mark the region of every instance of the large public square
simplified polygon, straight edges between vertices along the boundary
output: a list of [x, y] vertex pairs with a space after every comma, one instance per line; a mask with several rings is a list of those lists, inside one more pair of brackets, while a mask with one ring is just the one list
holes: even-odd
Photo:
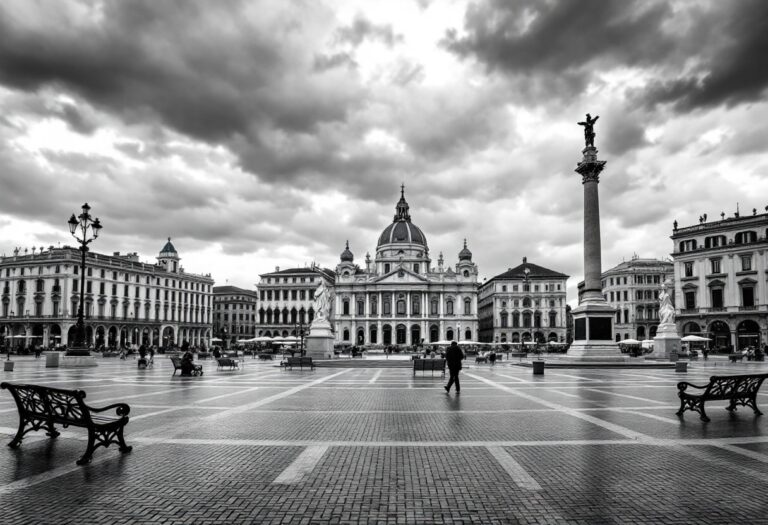
[[[204, 361], [203, 377], [175, 377], [169, 358], [157, 355], [153, 369], [139, 370], [134, 359], [99, 358], [99, 367], [83, 369], [45, 368], [45, 359], [18, 357], [14, 372], [3, 372], [2, 381], [84, 390], [91, 406], [127, 401], [131, 410], [125, 438], [134, 451], [122, 455], [115, 446], [97, 449], [89, 466], [75, 465], [85, 447], [86, 430], [72, 427], [52, 441], [42, 431], [28, 434], [20, 448], [0, 447], [0, 491], [4, 524], [60, 523], [483, 523], [662, 523], [768, 523], [765, 489], [768, 484], [768, 420], [743, 407], [731, 416], [720, 401], [708, 403], [709, 424], [690, 411], [678, 419], [677, 381], [705, 384], [711, 375], [764, 371], [765, 363], [730, 363], [721, 358], [692, 363], [686, 374], [667, 369], [547, 369], [543, 376], [504, 360], [494, 366], [470, 363], [462, 370], [462, 395], [445, 394], [443, 378], [402, 368], [363, 367], [365, 363], [337, 360], [333, 368], [319, 367], [313, 371], [283, 370], [275, 362], [246, 359], [241, 371], [217, 370], [215, 361]], [[17, 408], [7, 390], [0, 397], [0, 439], [10, 442], [18, 422]], [[760, 392], [757, 405], [764, 405], [768, 393]]]

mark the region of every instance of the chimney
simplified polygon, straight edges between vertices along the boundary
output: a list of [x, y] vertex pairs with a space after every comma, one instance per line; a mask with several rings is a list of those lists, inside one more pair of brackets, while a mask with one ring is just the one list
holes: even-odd
[[527, 257], [523, 257], [522, 261], [523, 263], [527, 263]]
[[280, 267], [278, 266], [275, 267], [275, 272], [279, 272], [280, 271]]

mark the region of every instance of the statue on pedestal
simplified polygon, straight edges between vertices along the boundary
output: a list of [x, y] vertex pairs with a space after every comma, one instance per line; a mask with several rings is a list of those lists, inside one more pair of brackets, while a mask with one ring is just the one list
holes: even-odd
[[661, 291], [659, 295], [660, 307], [659, 311], [660, 323], [662, 325], [671, 324], [675, 324], [675, 310], [670, 297], [666, 290], [667, 286], [667, 282], [661, 284]]
[[317, 288], [314, 295], [314, 302], [313, 306], [315, 313], [314, 321], [327, 322], [330, 315], [331, 299], [331, 290], [326, 286], [325, 281], [321, 278], [320, 283]]
[[586, 114], [586, 122], [578, 122], [578, 125], [584, 126], [585, 145], [588, 147], [594, 147], [594, 143], [595, 133], [593, 127], [595, 123], [599, 118], [599, 116], [592, 118], [590, 114]]

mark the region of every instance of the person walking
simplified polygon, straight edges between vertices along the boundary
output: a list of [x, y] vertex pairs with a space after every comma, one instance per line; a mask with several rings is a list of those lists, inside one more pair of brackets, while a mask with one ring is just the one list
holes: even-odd
[[452, 341], [451, 344], [446, 353], [446, 359], [449, 372], [449, 383], [444, 387], [447, 393], [450, 393], [451, 386], [455, 383], [456, 387], [456, 393], [460, 395], [460, 390], [459, 373], [462, 368], [462, 361], [465, 357], [464, 353], [458, 345], [456, 341]]

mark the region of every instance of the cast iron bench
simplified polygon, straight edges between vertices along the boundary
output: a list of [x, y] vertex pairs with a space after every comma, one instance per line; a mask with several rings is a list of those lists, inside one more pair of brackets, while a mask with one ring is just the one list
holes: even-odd
[[[119, 403], [100, 408], [88, 406], [85, 402], [86, 393], [81, 390], [65, 390], [36, 385], [25, 385], [2, 382], [0, 388], [9, 390], [14, 398], [19, 412], [19, 425], [16, 435], [8, 445], [13, 449], [20, 445], [25, 434], [45, 428], [49, 437], [55, 438], [61, 434], [53, 426], [58, 423], [64, 427], [73, 426], [88, 428], [88, 444], [84, 455], [75, 463], [82, 465], [89, 463], [95, 448], [102, 446], [107, 447], [113, 443], [118, 444], [121, 452], [126, 453], [131, 451], [133, 447], [125, 445], [123, 430], [129, 419], [130, 407], [124, 403]], [[115, 408], [116, 416], [98, 414]]]
[[[704, 407], [705, 402], [711, 400], [730, 400], [730, 404], [726, 409], [732, 412], [736, 409], [737, 405], [752, 407], [756, 415], [762, 415], [756, 404], [756, 395], [763, 381], [768, 378], [768, 374], [750, 374], [748, 375], [712, 376], [708, 384], [699, 386], [686, 382], [681, 382], [677, 385], [679, 390], [678, 395], [681, 401], [680, 408], [676, 415], [682, 416], [685, 410], [698, 411], [703, 422], [711, 419], [706, 415]], [[691, 393], [685, 392], [689, 387], [701, 390], [704, 390], [700, 393]]]
[[[181, 358], [177, 357], [169, 357], [174, 367], [174, 371], [172, 375], [176, 375], [175, 374], [177, 370], [182, 370]], [[193, 362], [192, 368], [191, 375], [199, 376], [203, 375], [203, 370], [202, 365], [194, 364]]]
[[281, 364], [286, 368], [292, 368], [296, 366], [303, 370], [304, 367], [308, 367], [313, 370], [315, 367], [311, 357], [287, 357], [285, 361]]
[[218, 364], [217, 369], [221, 369], [224, 367], [229, 367], [230, 370], [239, 369], [239, 363], [237, 359], [229, 357], [221, 357], [216, 359]]
[[446, 359], [434, 359], [431, 358], [427, 359], [420, 359], [413, 362], [413, 370], [414, 376], [418, 370], [424, 372], [430, 370], [433, 376], [435, 370], [439, 370], [444, 377], [445, 373], [445, 367]]

